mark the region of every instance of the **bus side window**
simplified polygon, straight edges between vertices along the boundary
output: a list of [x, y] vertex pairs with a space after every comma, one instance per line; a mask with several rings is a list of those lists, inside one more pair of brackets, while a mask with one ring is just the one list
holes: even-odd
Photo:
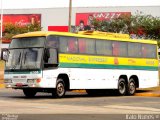
[[77, 40], [76, 38], [70, 37], [69, 36], [68, 43], [68, 52], [71, 53], [78, 53]]
[[82, 38], [78, 38], [78, 41], [79, 53], [90, 54], [95, 54], [96, 50], [95, 45], [95, 39], [88, 39]]
[[157, 50], [156, 45], [146, 44], [142, 44], [142, 53], [143, 57], [148, 58], [156, 58], [157, 57], [156, 52], [156, 48]]
[[79, 54], [80, 53], [86, 53], [86, 43], [85, 39], [81, 38], [83, 39], [79, 38], [78, 41]]
[[96, 40], [96, 53], [99, 55], [107, 55], [111, 56], [112, 54], [112, 41], [104, 40]]
[[142, 44], [140, 43], [128, 43], [128, 56], [130, 57], [141, 58], [142, 56]]
[[57, 50], [55, 49], [49, 49], [49, 52], [50, 56], [48, 60], [48, 63], [51, 64], [57, 64], [58, 63], [57, 59], [58, 60], [57, 56], [58, 58], [57, 54]]
[[128, 55], [128, 46], [127, 42], [119, 42], [119, 56], [122, 57], [127, 57]]
[[58, 48], [58, 37], [54, 36], [48, 36], [47, 39], [47, 47]]
[[59, 46], [60, 52], [65, 53], [69, 52], [68, 51], [68, 41], [67, 37], [59, 37]]
[[112, 46], [113, 48], [113, 56], [118, 56], [119, 54], [119, 42], [113, 42]]
[[46, 48], [45, 50], [44, 59], [44, 63], [45, 61], [44, 67], [57, 67], [58, 65], [58, 59], [57, 50], [55, 49], [50, 48]]
[[143, 43], [142, 48], [142, 57], [145, 58], [147, 57], [147, 50], [145, 45]]

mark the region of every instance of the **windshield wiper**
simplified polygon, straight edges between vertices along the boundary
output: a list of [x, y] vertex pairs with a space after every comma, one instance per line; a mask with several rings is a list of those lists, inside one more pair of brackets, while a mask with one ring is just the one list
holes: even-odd
[[18, 59], [16, 63], [15, 62], [15, 66], [14, 64], [13, 67], [10, 69], [13, 70], [17, 67], [18, 64], [20, 64], [21, 52], [18, 57]]
[[27, 52], [25, 52], [24, 59], [24, 64], [25, 64]]

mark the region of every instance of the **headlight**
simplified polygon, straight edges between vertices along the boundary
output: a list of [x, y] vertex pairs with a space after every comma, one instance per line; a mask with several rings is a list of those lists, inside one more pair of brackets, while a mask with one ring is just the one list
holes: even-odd
[[34, 79], [28, 79], [27, 82], [30, 83], [34, 83]]
[[4, 82], [7, 83], [12, 83], [12, 80], [10, 79], [5, 79]]

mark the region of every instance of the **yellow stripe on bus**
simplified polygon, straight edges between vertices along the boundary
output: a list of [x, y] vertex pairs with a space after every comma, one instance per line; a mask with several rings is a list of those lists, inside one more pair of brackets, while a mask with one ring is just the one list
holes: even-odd
[[62, 63], [76, 63], [93, 64], [103, 64], [120, 65], [125, 65], [146, 66], [158, 66], [158, 60], [154, 59], [150, 59], [138, 58], [130, 58], [116, 57], [112, 57], [100, 56], [84, 55], [68, 54], [60, 54], [59, 57], [59, 62]]

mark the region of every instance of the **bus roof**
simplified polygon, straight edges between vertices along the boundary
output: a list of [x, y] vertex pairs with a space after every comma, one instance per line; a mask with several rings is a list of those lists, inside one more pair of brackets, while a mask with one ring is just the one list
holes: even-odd
[[106, 32], [102, 32], [94, 31], [96, 32], [90, 31], [82, 31], [78, 33], [63, 32], [59, 32], [43, 31], [38, 31], [36, 32], [30, 32], [26, 33], [13, 36], [13, 38], [20, 38], [29, 37], [44, 36], [54, 35], [61, 36], [67, 36], [87, 38], [103, 39], [106, 40], [104, 39], [111, 40], [115, 40], [122, 41], [133, 42], [144, 43], [153, 44], [157, 44], [157, 41], [153, 40], [135, 39], [130, 39], [130, 36], [127, 34], [112, 33]]

